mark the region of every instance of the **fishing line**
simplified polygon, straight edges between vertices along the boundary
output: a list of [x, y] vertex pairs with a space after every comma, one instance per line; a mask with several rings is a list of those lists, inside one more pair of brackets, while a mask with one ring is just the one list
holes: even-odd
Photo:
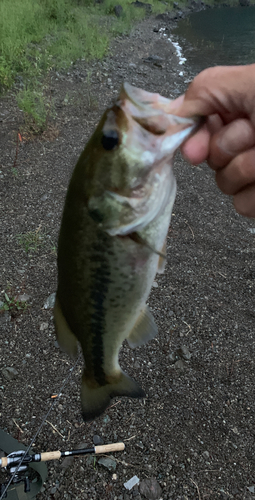
[[0, 500], [3, 500], [4, 496], [6, 493], [14, 477], [18, 471], [24, 460], [28, 454], [32, 446], [39, 434], [54, 405], [58, 402], [62, 394], [62, 392], [65, 386], [71, 377], [75, 368], [82, 357], [82, 353], [80, 353], [74, 365], [70, 370], [70, 372], [66, 379], [64, 381], [57, 395], [57, 396], [53, 401], [49, 409], [45, 415], [38, 429], [32, 439], [24, 454], [22, 456], [20, 460], [3, 491], [1, 495]]

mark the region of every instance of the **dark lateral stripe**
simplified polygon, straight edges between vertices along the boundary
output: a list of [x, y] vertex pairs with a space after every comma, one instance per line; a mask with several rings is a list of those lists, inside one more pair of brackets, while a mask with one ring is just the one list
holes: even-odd
[[91, 317], [91, 331], [93, 340], [92, 343], [92, 355], [95, 380], [101, 385], [106, 385], [106, 380], [103, 365], [104, 357], [103, 342], [103, 338], [105, 330], [105, 309], [104, 300], [107, 294], [109, 285], [111, 281], [109, 278], [110, 273], [109, 264], [104, 254], [105, 244], [109, 243], [102, 240], [100, 246], [97, 242], [92, 248], [93, 261], [97, 260], [100, 265], [98, 267], [94, 272], [92, 279], [93, 287], [92, 285], [90, 296], [94, 311]]

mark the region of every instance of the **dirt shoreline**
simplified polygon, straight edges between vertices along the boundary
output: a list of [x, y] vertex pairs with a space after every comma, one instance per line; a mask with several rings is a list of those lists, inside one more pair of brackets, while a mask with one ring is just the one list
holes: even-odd
[[[158, 275], [149, 300], [150, 307], [159, 327], [159, 336], [146, 346], [131, 351], [125, 343], [121, 352], [120, 361], [122, 368], [139, 381], [148, 395], [144, 401], [121, 399], [100, 418], [89, 424], [82, 423], [79, 396], [81, 365], [77, 368], [60, 401], [51, 414], [36, 442], [36, 451], [72, 448], [82, 443], [90, 445], [94, 435], [100, 435], [105, 442], [125, 441], [126, 451], [115, 455], [116, 471], [110, 471], [90, 458], [77, 458], [68, 466], [54, 462], [49, 464], [49, 477], [37, 499], [95, 499], [124, 500], [145, 498], [138, 486], [128, 492], [122, 485], [136, 474], [141, 480], [155, 478], [162, 489], [155, 498], [167, 500], [208, 499], [252, 499], [255, 484], [254, 379], [254, 251], [254, 221], [246, 219], [235, 213], [230, 199], [220, 193], [207, 166], [191, 167], [178, 154], [175, 163], [178, 191], [168, 241], [168, 264], [164, 276]], [[0, 101], [0, 128], [2, 212], [1, 259], [1, 288], [11, 296], [28, 295], [29, 308], [12, 319], [8, 312], [1, 315], [0, 416], [1, 427], [23, 443], [28, 444], [51, 402], [51, 395], [57, 393], [73, 364], [68, 357], [59, 351], [55, 340], [51, 309], [44, 309], [45, 300], [56, 290], [56, 260], [55, 249], [64, 199], [70, 175], [79, 155], [105, 108], [117, 95], [123, 80], [152, 92], [174, 98], [186, 88], [189, 77], [184, 66], [180, 66], [174, 47], [167, 41], [174, 22], [165, 16], [147, 18], [128, 36], [121, 36], [112, 42], [110, 54], [103, 62], [77, 63], [66, 73], [53, 74], [50, 91], [55, 101], [56, 117], [50, 136], [17, 143], [17, 133], [22, 124], [22, 115], [16, 106], [13, 91]], [[37, 252], [26, 252], [18, 242], [17, 236], [39, 229], [42, 238]], [[14, 367], [13, 380], [8, 380], [2, 370], [7, 367]], [[87, 72], [92, 71], [88, 87]], [[187, 347], [186, 358], [181, 346]]]

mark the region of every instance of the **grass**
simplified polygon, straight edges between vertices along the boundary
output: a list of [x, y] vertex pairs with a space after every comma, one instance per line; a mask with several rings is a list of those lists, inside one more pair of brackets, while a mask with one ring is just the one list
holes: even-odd
[[9, 311], [11, 315], [12, 318], [15, 318], [27, 310], [28, 306], [27, 302], [19, 300], [18, 296], [10, 294], [11, 290], [9, 291], [8, 289], [8, 293], [4, 291], [4, 299], [1, 303], [0, 308], [0, 314], [6, 312], [4, 311]]
[[[119, 19], [114, 14], [115, 0], [107, 0], [103, 3], [94, 5], [94, 1], [64, 0], [7, 0], [1, 0], [0, 5], [0, 83], [2, 90], [10, 87], [13, 83], [17, 74], [22, 76], [25, 87], [33, 87], [35, 79], [39, 78], [53, 66], [57, 68], [65, 68], [78, 58], [89, 60], [102, 57], [108, 52], [110, 38], [118, 33], [129, 30], [134, 21], [141, 19], [145, 14], [144, 9], [138, 9], [131, 5], [132, 0], [119, 0], [118, 2], [123, 8], [123, 14]], [[152, 0], [153, 10], [164, 11], [167, 6], [162, 4], [157, 0]], [[173, 2], [170, 0], [169, 5]]]
[[[124, 8], [122, 14], [118, 19], [114, 13], [115, 0], [106, 0], [101, 4], [95, 4], [93, 0], [11, 0], [0, 0], [0, 93], [4, 92], [16, 82], [21, 89], [17, 95], [17, 102], [20, 109], [24, 112], [25, 124], [34, 133], [42, 133], [47, 127], [49, 119], [52, 115], [54, 108], [53, 104], [46, 95], [50, 87], [50, 71], [54, 69], [67, 68], [78, 59], [89, 60], [102, 58], [107, 54], [111, 38], [118, 34], [128, 32], [136, 21], [142, 19], [145, 15], [145, 10], [131, 5], [133, 0], [118, 0], [118, 4]], [[153, 12], [161, 12], [172, 6], [174, 0], [169, 0], [166, 5], [157, 0], [151, 0]]]
[[[46, 129], [50, 118], [54, 110], [53, 104], [47, 96], [47, 91], [50, 87], [50, 71], [54, 69], [67, 68], [78, 59], [89, 61], [93, 59], [102, 59], [108, 52], [111, 38], [119, 34], [128, 32], [135, 23], [145, 17], [147, 11], [143, 8], [138, 8], [131, 5], [134, 0], [118, 0], [117, 4], [122, 6], [123, 10], [120, 17], [116, 17], [114, 10], [117, 0], [106, 0], [98, 5], [92, 0], [0, 0], [0, 93], [5, 91], [17, 82], [21, 88], [17, 96], [18, 107], [23, 110], [26, 124], [34, 133], [41, 133]], [[151, 4], [153, 13], [160, 13], [173, 8], [174, 0], [142, 0]], [[187, 0], [179, 0], [178, 4], [180, 8], [187, 4]], [[220, 4], [221, 0], [206, 0], [211, 4]], [[238, 0], [233, 0], [233, 4], [237, 4]]]
[[40, 225], [36, 230], [27, 232], [23, 234], [17, 235], [17, 239], [18, 243], [22, 246], [26, 253], [31, 252], [37, 252], [41, 246], [45, 245], [45, 236], [41, 229]]

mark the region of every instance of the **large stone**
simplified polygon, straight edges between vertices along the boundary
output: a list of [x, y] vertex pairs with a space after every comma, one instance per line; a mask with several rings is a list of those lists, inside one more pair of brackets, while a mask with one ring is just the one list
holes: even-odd
[[2, 373], [5, 379], [9, 380], [13, 380], [18, 377], [18, 372], [15, 368], [11, 367], [6, 367], [2, 369]]
[[149, 12], [153, 11], [152, 10], [152, 8], [151, 4], [142, 2], [138, 0], [137, 0], [130, 5], [132, 5], [139, 8], [143, 8]]
[[113, 458], [107, 458], [103, 457], [98, 460], [98, 463], [106, 468], [111, 471], [115, 471], [116, 469], [116, 462]]
[[114, 12], [116, 16], [117, 17], [121, 17], [121, 16], [123, 13], [123, 7], [120, 5], [115, 5], [114, 8]]
[[155, 478], [150, 478], [152, 479], [147, 479], [140, 482], [140, 493], [145, 496], [148, 500], [157, 500], [161, 497], [162, 491], [162, 489], [159, 484]]

